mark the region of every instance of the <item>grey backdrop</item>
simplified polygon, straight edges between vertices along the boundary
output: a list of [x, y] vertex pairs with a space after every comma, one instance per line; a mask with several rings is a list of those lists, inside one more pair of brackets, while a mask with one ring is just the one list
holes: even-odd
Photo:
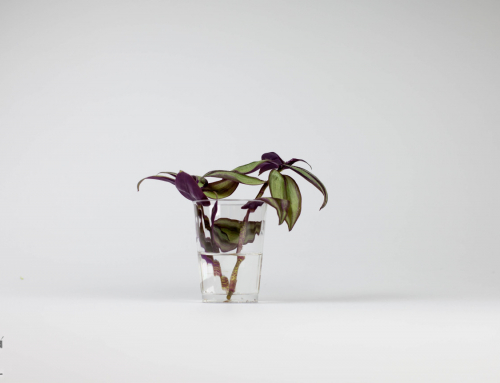
[[[140, 178], [162, 171], [185, 170], [199, 175], [211, 169], [230, 168], [258, 159], [263, 152], [276, 151], [284, 158], [305, 158], [328, 187], [331, 202], [319, 213], [320, 192], [299, 179], [305, 201], [301, 218], [291, 234], [269, 211], [261, 291], [261, 299], [315, 299], [381, 295], [414, 296], [418, 295], [499, 296], [499, 199], [500, 3], [496, 1], [377, 1], [4, 1], [0, 3], [0, 285], [2, 294], [58, 294], [152, 298], [172, 297], [200, 299], [191, 204], [169, 185], [151, 181], [138, 194], [134, 186]], [[237, 197], [254, 197], [256, 187], [242, 187]]]

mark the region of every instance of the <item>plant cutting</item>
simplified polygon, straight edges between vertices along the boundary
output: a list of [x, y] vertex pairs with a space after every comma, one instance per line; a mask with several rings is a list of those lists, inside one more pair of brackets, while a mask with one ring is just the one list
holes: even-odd
[[[319, 210], [325, 207], [328, 201], [327, 190], [321, 181], [307, 169], [294, 165], [298, 162], [308, 162], [295, 158], [285, 162], [274, 151], [262, 155], [260, 160], [236, 167], [232, 170], [215, 170], [207, 172], [203, 176], [191, 175], [184, 171], [174, 172], [161, 172], [156, 175], [144, 178], [137, 185], [138, 190], [143, 181], [149, 179], [167, 182], [175, 186], [182, 195], [194, 204], [196, 231], [201, 278], [201, 289], [204, 302], [257, 302], [259, 293], [266, 208], [268, 204], [276, 211], [280, 225], [286, 222], [289, 232], [293, 229], [301, 213], [302, 207], [302, 197], [299, 187], [291, 175], [281, 173], [288, 171], [299, 175], [318, 189], [323, 194], [323, 202]], [[261, 187], [253, 200], [236, 200], [227, 198], [233, 194], [240, 184]], [[267, 180], [248, 175], [258, 171], [259, 176], [269, 171]], [[215, 178], [220, 180], [209, 182], [206, 178]], [[271, 196], [263, 196], [268, 189]]]

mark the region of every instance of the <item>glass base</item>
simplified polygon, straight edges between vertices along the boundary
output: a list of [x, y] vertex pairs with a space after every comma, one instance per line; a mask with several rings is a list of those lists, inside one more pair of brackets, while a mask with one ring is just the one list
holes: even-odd
[[[200, 286], [203, 302], [209, 302], [220, 303], [224, 302], [247, 303], [257, 303], [260, 284], [260, 276], [262, 260], [262, 253], [248, 253], [243, 255], [212, 253], [199, 253], [199, 260], [201, 276], [201, 282]], [[228, 301], [227, 296], [230, 290], [234, 291]]]
[[227, 294], [202, 294], [202, 299], [204, 303], [258, 303], [258, 294], [233, 294], [230, 300], [227, 300]]

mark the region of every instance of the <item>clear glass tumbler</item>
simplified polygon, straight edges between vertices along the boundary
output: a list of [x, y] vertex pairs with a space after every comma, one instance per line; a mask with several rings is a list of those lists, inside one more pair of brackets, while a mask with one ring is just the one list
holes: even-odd
[[246, 302], [258, 302], [258, 297], [260, 286], [265, 224], [266, 204], [256, 200], [245, 200], [226, 199], [216, 201], [210, 200], [210, 206], [204, 206], [198, 201], [194, 201], [197, 247], [201, 277], [201, 290], [203, 302], [233, 302], [237, 303]]

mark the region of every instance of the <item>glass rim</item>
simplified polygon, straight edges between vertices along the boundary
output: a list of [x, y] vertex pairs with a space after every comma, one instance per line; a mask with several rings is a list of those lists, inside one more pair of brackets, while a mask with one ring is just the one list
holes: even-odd
[[[208, 201], [211, 203], [214, 202], [218, 201], [219, 203], [228, 202], [232, 202], [236, 203], [238, 202], [245, 203], [253, 201], [265, 202], [255, 199], [228, 199], [224, 198], [226, 199], [209, 199]], [[191, 202], [195, 203], [193, 204], [205, 202], [208, 200], [195, 200]]]

